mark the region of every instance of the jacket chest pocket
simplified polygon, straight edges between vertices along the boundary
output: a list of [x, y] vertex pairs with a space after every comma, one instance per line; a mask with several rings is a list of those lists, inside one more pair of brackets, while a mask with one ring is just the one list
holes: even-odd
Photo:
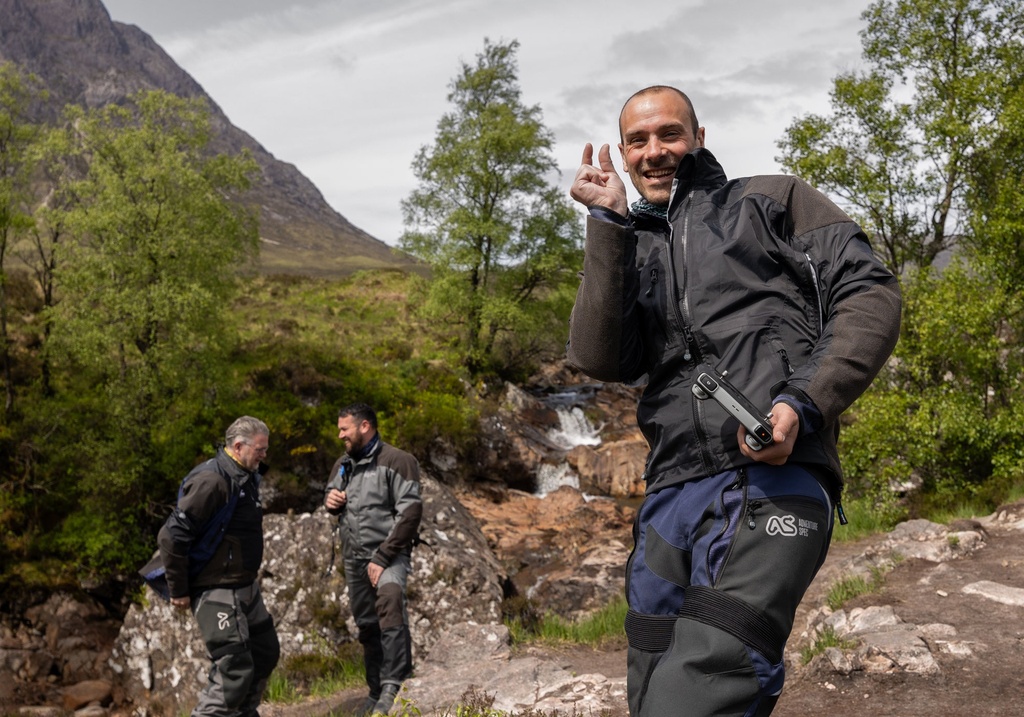
[[665, 345], [668, 332], [667, 318], [672, 309], [670, 305], [672, 281], [668, 259], [667, 245], [659, 243], [652, 248], [643, 265], [638, 268], [639, 276], [639, 288], [638, 303], [642, 310], [642, 319], [645, 330], [645, 341], [649, 343], [652, 337], [658, 337], [657, 344], [662, 347]]

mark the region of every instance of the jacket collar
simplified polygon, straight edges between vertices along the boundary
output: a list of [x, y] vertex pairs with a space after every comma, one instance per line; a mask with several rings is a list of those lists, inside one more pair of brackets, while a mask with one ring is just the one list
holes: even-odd
[[672, 211], [692, 189], [711, 189], [719, 187], [726, 183], [727, 179], [725, 172], [712, 153], [704, 147], [698, 147], [685, 155], [678, 165], [669, 204], [669, 216], [672, 216]]
[[235, 483], [242, 485], [251, 478], [255, 479], [258, 482], [261, 476], [261, 472], [265, 470], [265, 466], [261, 463], [257, 470], [252, 472], [248, 471], [226, 452], [225, 447], [219, 447], [215, 459], [218, 463], [225, 474]]
[[354, 463], [363, 463], [371, 460], [382, 450], [383, 442], [378, 431], [366, 447], [361, 451], [359, 457], [347, 453], [347, 458]]

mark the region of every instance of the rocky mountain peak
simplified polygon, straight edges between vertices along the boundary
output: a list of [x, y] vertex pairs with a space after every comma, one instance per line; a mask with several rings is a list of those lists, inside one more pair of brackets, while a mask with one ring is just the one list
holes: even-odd
[[112, 21], [101, 0], [0, 0], [0, 62], [10, 61], [39, 77], [50, 92], [50, 101], [37, 111], [39, 121], [55, 121], [64, 106], [71, 103], [91, 108], [118, 102], [139, 90], [158, 89], [185, 97], [204, 97], [210, 108], [214, 132], [213, 151], [234, 153], [248, 148], [261, 170], [247, 201], [260, 210], [261, 264], [264, 271], [335, 275], [362, 269], [412, 265], [412, 260], [355, 226], [327, 204], [319, 190], [295, 166], [275, 158], [252, 137], [232, 124], [204, 89], [140, 28]]

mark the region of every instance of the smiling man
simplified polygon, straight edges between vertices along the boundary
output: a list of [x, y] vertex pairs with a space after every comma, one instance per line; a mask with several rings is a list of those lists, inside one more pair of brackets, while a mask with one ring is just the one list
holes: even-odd
[[418, 463], [412, 455], [383, 442], [379, 434], [376, 413], [367, 404], [352, 404], [339, 410], [338, 433], [347, 450], [332, 467], [324, 499], [326, 510], [339, 519], [346, 584], [352, 612], [363, 648], [366, 679], [370, 691], [360, 713], [388, 714], [403, 683], [412, 673], [411, 641], [405, 597], [412, 548], [416, 540], [422, 513]]
[[[589, 209], [583, 276], [570, 322], [568, 360], [595, 379], [645, 385], [637, 410], [638, 423], [650, 446], [645, 472], [647, 496], [637, 515], [634, 549], [627, 566], [628, 701], [632, 717], [727, 715], [762, 717], [772, 712], [784, 682], [783, 650], [801, 597], [825, 558], [843, 483], [837, 450], [839, 416], [865, 390], [891, 353], [899, 334], [900, 296], [896, 279], [877, 261], [862, 230], [822, 194], [792, 176], [766, 176], [729, 180], [710, 152], [688, 96], [673, 87], [653, 86], [637, 92], [624, 105], [619, 117], [621, 163], [642, 198], [630, 207], [606, 143], [593, 166], [593, 145], [587, 144], [570, 195]], [[773, 441], [755, 451], [736, 418], [693, 385], [703, 363], [725, 374], [769, 419]]]

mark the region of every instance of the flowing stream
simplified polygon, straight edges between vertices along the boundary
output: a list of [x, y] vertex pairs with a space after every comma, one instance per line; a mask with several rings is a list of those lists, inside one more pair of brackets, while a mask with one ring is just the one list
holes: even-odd
[[[577, 402], [586, 399], [577, 389], [567, 390], [544, 397], [545, 403], [556, 411], [561, 425], [548, 431], [548, 439], [566, 452], [579, 445], [595, 446], [601, 443], [599, 428], [594, 427]], [[537, 495], [542, 497], [564, 485], [579, 489], [579, 478], [566, 461], [557, 464], [543, 463], [537, 467], [536, 475]]]

